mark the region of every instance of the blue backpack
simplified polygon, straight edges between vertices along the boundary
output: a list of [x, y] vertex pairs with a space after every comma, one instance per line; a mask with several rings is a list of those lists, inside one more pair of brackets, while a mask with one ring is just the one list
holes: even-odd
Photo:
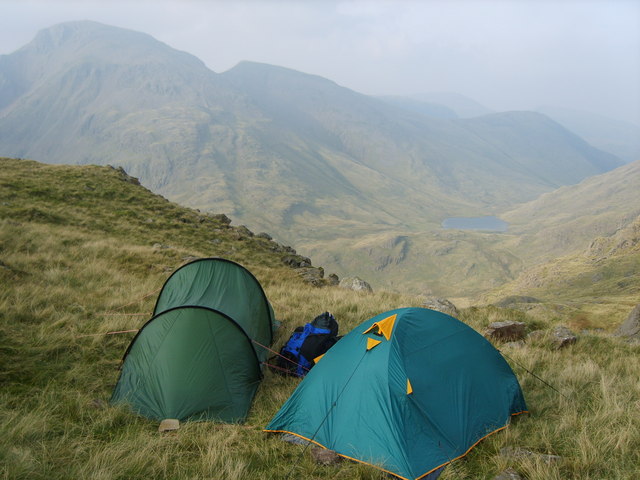
[[315, 359], [323, 354], [340, 339], [337, 335], [339, 326], [333, 315], [328, 312], [325, 312], [303, 327], [297, 327], [289, 339], [281, 349], [276, 363], [280, 372], [287, 375], [302, 377], [313, 367]]

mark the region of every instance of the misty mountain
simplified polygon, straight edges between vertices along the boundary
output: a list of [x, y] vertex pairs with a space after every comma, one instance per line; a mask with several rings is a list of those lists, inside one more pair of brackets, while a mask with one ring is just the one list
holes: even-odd
[[399, 96], [378, 96], [378, 98], [391, 105], [430, 117], [446, 119], [452, 119], [459, 118], [458, 114], [453, 109], [441, 104], [422, 101], [407, 97]]
[[418, 102], [423, 102], [443, 106], [453, 111], [459, 118], [471, 118], [494, 113], [494, 111], [474, 100], [463, 95], [451, 92], [434, 92], [432, 93], [425, 93], [410, 95], [408, 98]]
[[541, 107], [536, 110], [548, 116], [580, 136], [597, 148], [611, 153], [628, 162], [640, 160], [640, 127], [631, 123], [613, 119], [593, 113], [555, 107]]
[[213, 73], [198, 59], [143, 34], [91, 22], [71, 22], [44, 30], [30, 43], [11, 55], [0, 56], [0, 154], [52, 163], [120, 165], [154, 191], [185, 205], [225, 213], [253, 229], [272, 232], [278, 239], [302, 247], [320, 239], [350, 239], [378, 232], [416, 232], [437, 228], [444, 217], [496, 212], [535, 198], [562, 185], [573, 184], [622, 164], [618, 158], [596, 149], [544, 115], [530, 112], [514, 112], [464, 119], [430, 117], [342, 87], [325, 78], [270, 65], [244, 62], [224, 73]]

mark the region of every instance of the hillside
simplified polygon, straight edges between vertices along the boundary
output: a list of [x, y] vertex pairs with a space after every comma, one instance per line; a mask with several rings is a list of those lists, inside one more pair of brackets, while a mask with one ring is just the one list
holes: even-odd
[[[299, 382], [267, 371], [245, 424], [183, 423], [177, 433], [159, 434], [157, 422], [135, 416], [128, 409], [107, 404], [118, 375], [117, 367], [133, 333], [107, 335], [103, 333], [139, 328], [150, 316], [158, 290], [173, 270], [192, 257], [220, 255], [242, 263], [258, 277], [282, 325], [274, 344], [278, 348], [292, 330], [326, 309], [336, 314], [342, 335], [371, 316], [394, 308], [421, 305], [418, 298], [383, 292], [364, 294], [336, 287], [315, 288], [304, 282], [296, 270], [283, 265], [282, 257], [291, 253], [286, 247], [228, 224], [226, 217], [181, 207], [147, 190], [121, 170], [107, 167], [51, 165], [0, 158], [0, 380], [0, 463], [4, 477], [19, 480], [85, 478], [119, 479], [174, 478], [244, 480], [251, 477], [284, 480], [291, 478], [382, 480], [388, 476], [372, 467], [348, 461], [328, 466], [315, 464], [308, 450], [261, 431]], [[635, 478], [640, 450], [638, 418], [629, 415], [629, 407], [640, 400], [635, 373], [640, 369], [638, 347], [596, 331], [582, 331], [576, 344], [559, 351], [539, 341], [529, 341], [521, 348], [501, 347], [519, 378], [531, 413], [480, 443], [469, 455], [446, 468], [440, 479], [492, 478], [509, 467], [531, 480], [555, 478]], [[513, 310], [474, 307], [460, 312], [461, 319], [481, 332], [494, 320], [526, 321], [528, 331], [549, 329], [566, 319], [560, 313], [541, 318]], [[534, 452], [533, 456], [511, 457], [500, 453], [506, 447]], [[526, 372], [525, 368], [560, 390], [561, 395]], [[538, 454], [552, 454], [561, 457], [547, 465]]]
[[592, 177], [576, 185], [563, 187], [499, 215], [510, 224], [506, 232], [480, 232], [435, 228], [420, 232], [401, 230], [362, 235], [354, 241], [338, 239], [305, 243], [305, 247], [321, 264], [339, 264], [338, 273], [357, 271], [370, 280], [384, 278], [384, 283], [372, 282], [377, 286], [384, 286], [418, 294], [431, 294], [453, 297], [464, 303], [512, 280], [524, 270], [570, 254], [581, 252], [597, 237], [609, 236], [632, 222], [640, 213], [640, 162], [634, 162], [601, 175]]
[[632, 221], [619, 229], [612, 235], [597, 237], [581, 251], [560, 257], [524, 271], [513, 281], [499, 287], [485, 296], [484, 301], [517, 306], [520, 296], [531, 297], [537, 300], [520, 306], [527, 309], [538, 308], [543, 304], [550, 305], [555, 309], [562, 309], [574, 319], [581, 327], [602, 328], [608, 329], [624, 320], [633, 306], [637, 304], [640, 297], [640, 215]]
[[509, 223], [509, 232], [514, 235], [511, 248], [516, 249], [523, 258], [541, 261], [582, 249], [595, 238], [601, 236], [609, 236], [635, 219], [640, 213], [640, 160], [607, 173], [589, 178], [576, 185], [563, 187], [501, 214], [501, 218]]
[[[0, 56], [0, 154], [54, 163], [119, 165], [150, 189], [178, 203], [207, 211], [225, 212], [253, 230], [269, 232], [308, 255], [317, 255], [316, 242], [324, 243], [322, 260], [328, 268], [344, 271], [352, 266], [333, 260], [345, 253], [344, 246], [364, 237], [434, 232], [445, 217], [493, 214], [566, 184], [572, 184], [620, 165], [621, 161], [592, 147], [542, 114], [515, 112], [465, 119], [432, 118], [352, 91], [323, 78], [275, 66], [244, 62], [224, 74], [210, 71], [196, 57], [175, 50], [143, 34], [89, 22], [71, 22], [40, 32], [34, 41], [12, 54]], [[375, 280], [386, 283], [374, 270]]]

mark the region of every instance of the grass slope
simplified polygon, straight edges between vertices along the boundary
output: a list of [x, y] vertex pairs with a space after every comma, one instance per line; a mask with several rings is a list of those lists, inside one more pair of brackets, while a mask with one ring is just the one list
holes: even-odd
[[570, 313], [577, 326], [610, 329], [624, 320], [630, 311], [640, 300], [640, 215], [630, 223], [609, 236], [599, 237], [592, 241], [586, 249], [569, 255], [563, 256], [524, 271], [513, 281], [499, 287], [485, 296], [486, 301], [498, 301], [505, 297], [523, 295], [531, 296], [560, 307]]
[[[117, 365], [132, 335], [93, 335], [105, 332], [138, 328], [149, 316], [157, 291], [171, 271], [190, 258], [215, 255], [228, 257], [248, 267], [260, 280], [283, 326], [276, 341], [277, 348], [292, 330], [328, 308], [337, 316], [343, 334], [374, 314], [396, 307], [420, 305], [417, 298], [382, 292], [366, 295], [333, 287], [314, 288], [303, 282], [295, 271], [282, 265], [278, 244], [229, 226], [223, 219], [180, 207], [146, 190], [121, 171], [105, 167], [50, 166], [22, 160], [0, 159], [0, 450], [0, 477], [7, 479], [57, 479], [80, 478], [110, 479], [175, 478], [204, 479], [288, 478], [381, 480], [387, 477], [372, 467], [345, 461], [335, 466], [316, 466], [307, 451], [260, 431], [298, 383], [267, 372], [246, 424], [187, 423], [175, 434], [159, 435], [157, 424], [106, 404], [118, 375]], [[577, 344], [560, 352], [536, 341], [507, 352], [522, 385], [531, 413], [478, 445], [468, 456], [445, 469], [443, 480], [490, 478], [510, 466], [529, 479], [636, 479], [640, 448], [636, 411], [640, 403], [638, 347], [598, 333], [584, 333]], [[563, 320], [559, 316], [535, 319], [522, 312], [486, 307], [463, 310], [461, 319], [480, 331], [491, 321], [512, 319], [529, 322], [529, 329], [547, 328]], [[562, 455], [562, 461], [548, 465], [533, 457], [510, 459], [498, 454], [503, 446], [523, 447], [536, 452]], [[525, 372], [519, 364], [536, 373], [563, 392], [563, 398]]]

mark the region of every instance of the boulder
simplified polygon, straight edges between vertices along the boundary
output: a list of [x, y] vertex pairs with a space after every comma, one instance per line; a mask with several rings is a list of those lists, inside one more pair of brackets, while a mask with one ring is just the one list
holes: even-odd
[[635, 339], [640, 339], [640, 304], [638, 304], [631, 312], [623, 324], [619, 327], [615, 333], [616, 336], [620, 336]]
[[500, 322], [494, 322], [490, 324], [485, 332], [484, 336], [489, 339], [504, 341], [514, 341], [523, 340], [526, 334], [525, 331], [526, 325], [524, 322], [508, 321], [504, 321]]
[[570, 329], [564, 326], [558, 326], [554, 328], [551, 334], [551, 340], [554, 345], [557, 349], [563, 348], [569, 345], [576, 343], [577, 337]]
[[294, 254], [286, 255], [281, 258], [282, 262], [286, 265], [290, 266], [292, 268], [303, 268], [312, 266], [311, 261], [309, 258]]
[[303, 267], [296, 272], [302, 277], [305, 282], [313, 285], [318, 287], [326, 285], [327, 281], [323, 278], [324, 276], [324, 269], [321, 267]]
[[373, 291], [372, 287], [365, 281], [356, 276], [354, 277], [347, 277], [343, 279], [339, 282], [339, 287], [349, 289], [356, 291], [362, 291], [368, 293], [372, 293]]
[[443, 298], [431, 297], [427, 297], [422, 304], [424, 307], [444, 313], [455, 317], [459, 314], [458, 310], [454, 304], [448, 300]]

